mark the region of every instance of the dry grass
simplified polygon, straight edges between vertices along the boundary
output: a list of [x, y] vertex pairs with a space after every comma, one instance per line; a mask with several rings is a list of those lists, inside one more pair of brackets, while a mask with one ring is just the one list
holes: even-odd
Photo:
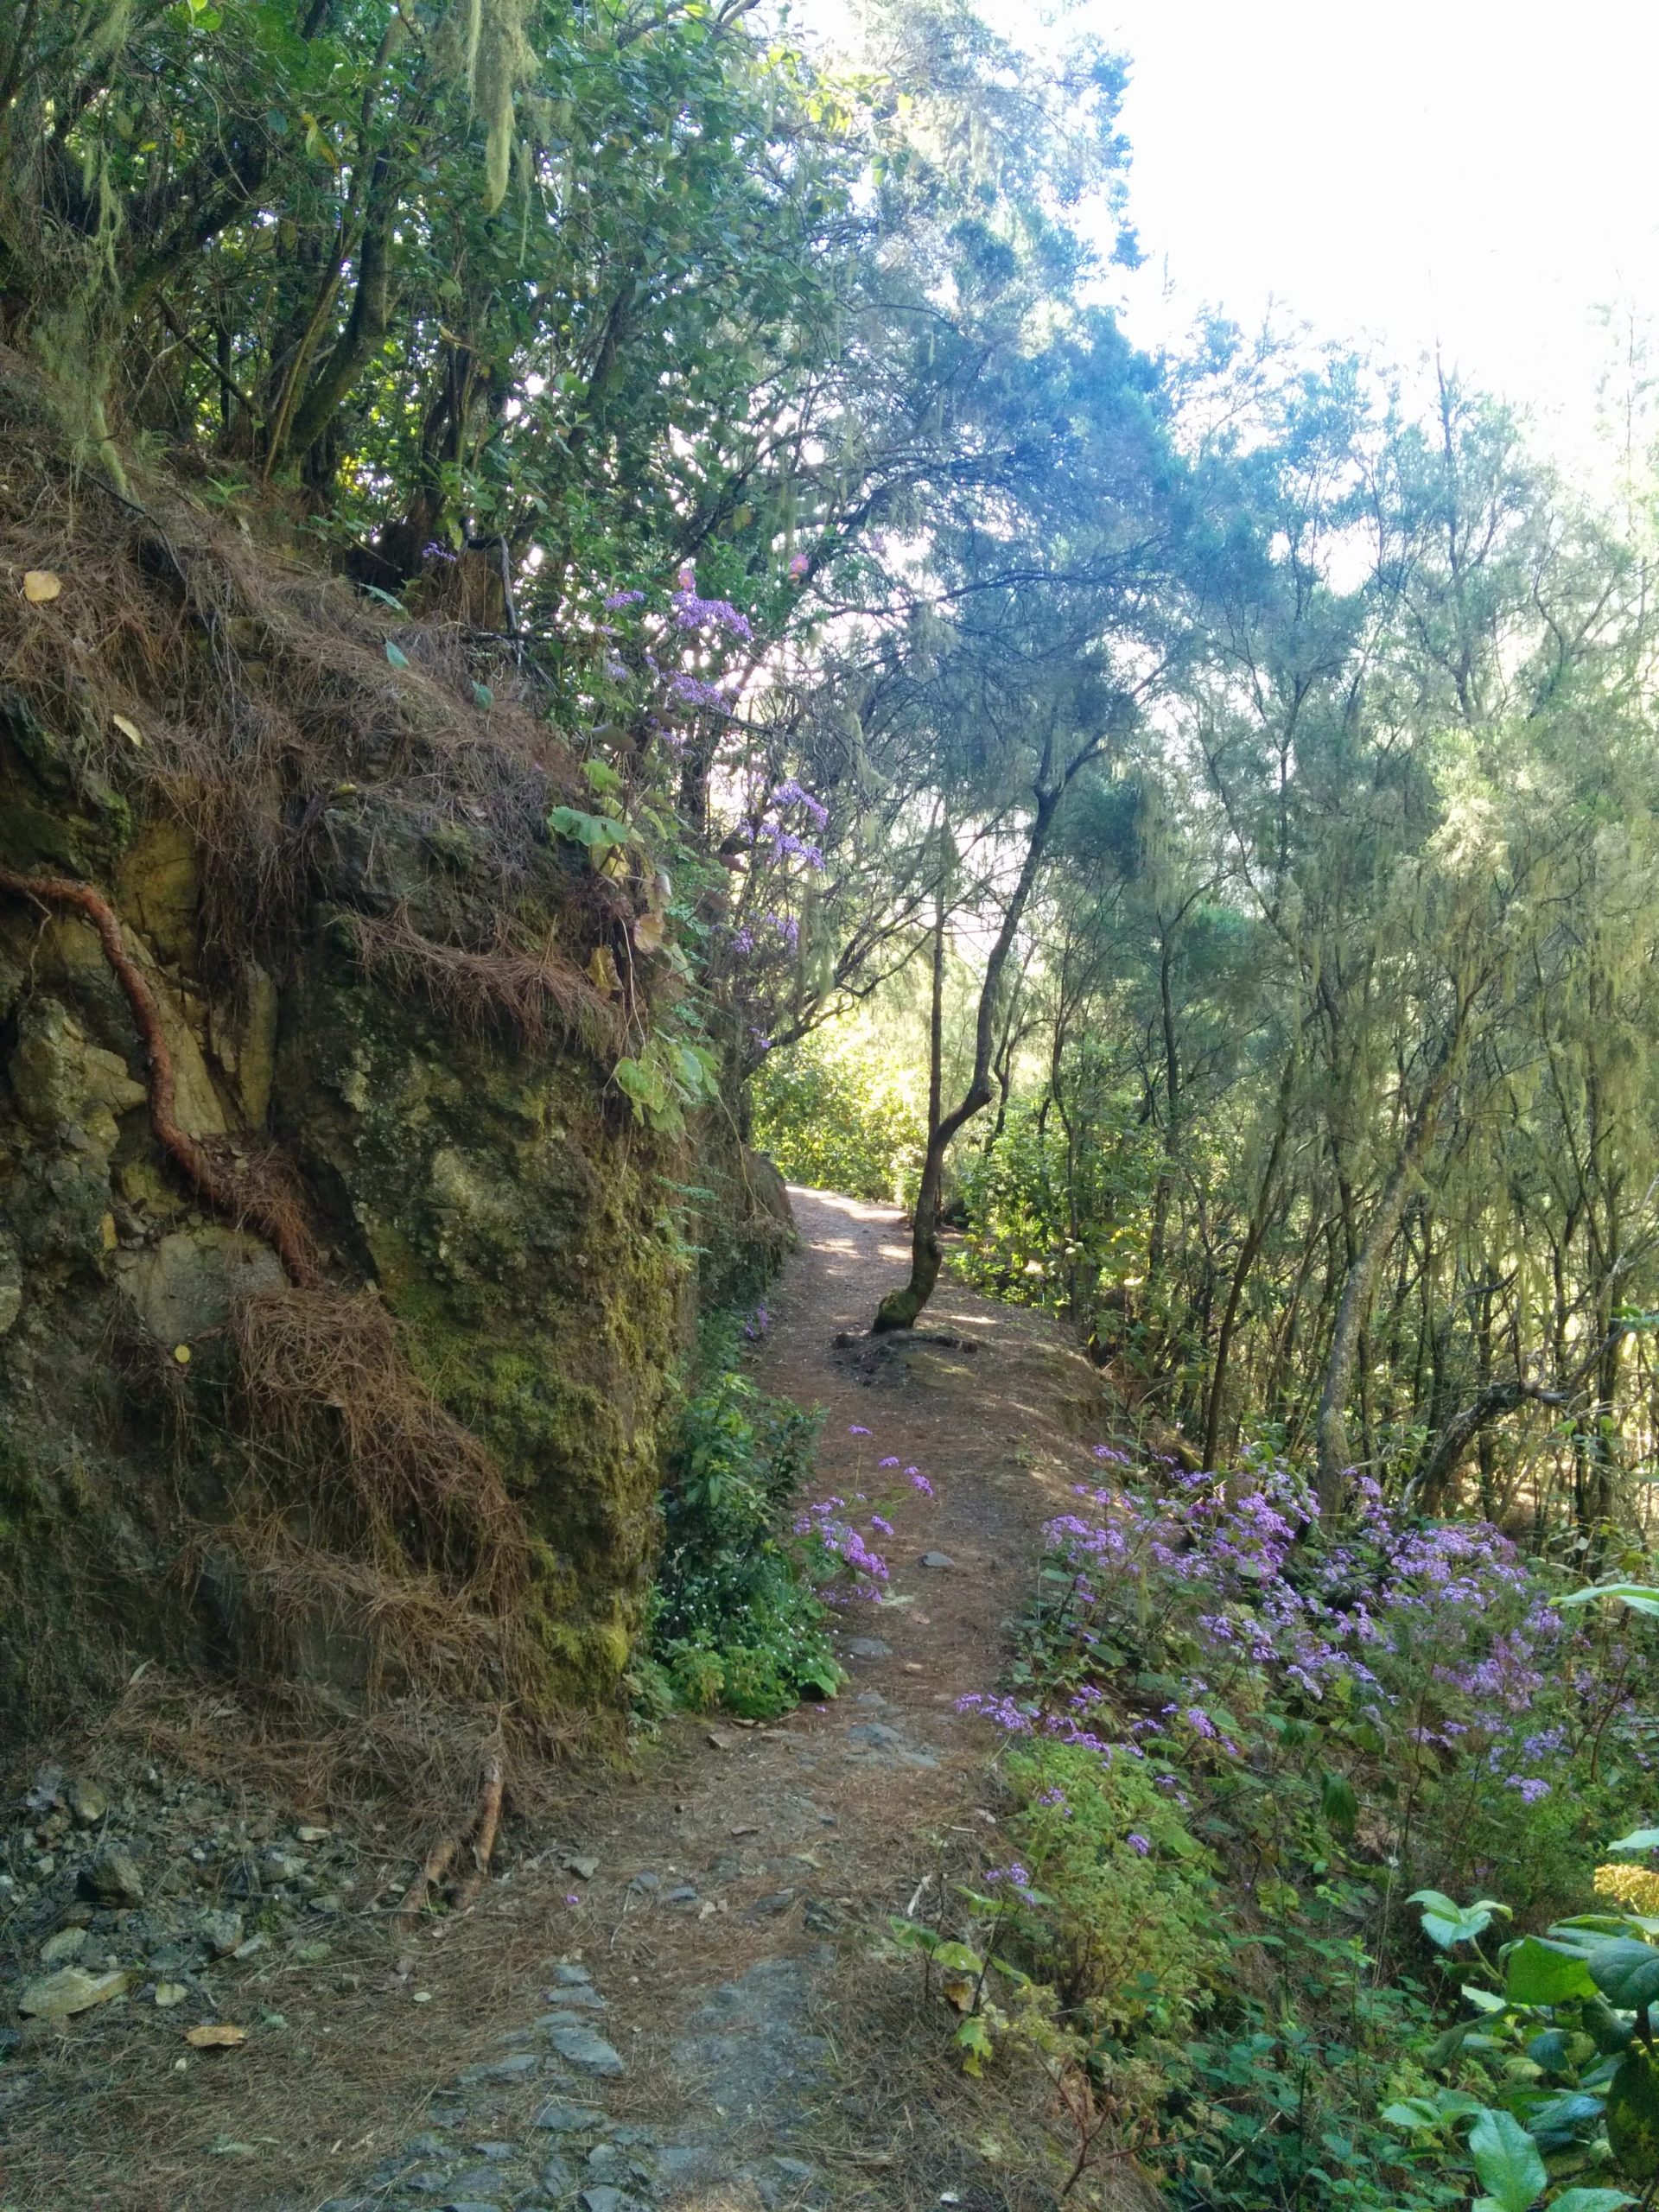
[[420, 993], [447, 1023], [463, 1033], [480, 1031], [491, 1020], [505, 1023], [526, 1046], [537, 1047], [553, 1033], [578, 1036], [594, 1050], [613, 1058], [622, 1051], [625, 1029], [616, 1007], [562, 951], [556, 936], [535, 937], [502, 918], [493, 944], [480, 950], [436, 944], [414, 926], [405, 907], [387, 917], [353, 916], [348, 923], [356, 953], [365, 971], [409, 993]]
[[238, 1362], [243, 1429], [303, 1477], [320, 1534], [373, 1561], [416, 1561], [445, 1587], [496, 1609], [521, 1592], [526, 1575], [528, 1532], [493, 1459], [480, 1441], [441, 1407], [411, 1372], [393, 1318], [372, 1292], [289, 1289], [243, 1300], [233, 1310], [230, 1325]]
[[[0, 657], [10, 696], [51, 734], [60, 769], [93, 805], [114, 791], [142, 817], [175, 818], [188, 829], [200, 860], [205, 947], [230, 978], [249, 952], [271, 957], [291, 940], [318, 891], [339, 896], [330, 809], [382, 809], [418, 842], [458, 834], [470, 843], [466, 883], [447, 909], [449, 933], [424, 937], [406, 915], [361, 941], [392, 978], [420, 985], [448, 1007], [480, 1001], [601, 1046], [609, 1039], [603, 999], [578, 987], [589, 954], [602, 944], [620, 956], [630, 906], [620, 888], [550, 854], [543, 824], [552, 805], [585, 794], [569, 752], [542, 716], [540, 697], [501, 645], [454, 621], [408, 620], [196, 505], [176, 481], [145, 482], [139, 507], [57, 458], [27, 370], [0, 348]], [[528, 897], [548, 909], [559, 946], [502, 938]], [[14, 581], [29, 569], [54, 572], [64, 587], [56, 601], [31, 606]], [[487, 709], [477, 704], [478, 682], [493, 696]]]

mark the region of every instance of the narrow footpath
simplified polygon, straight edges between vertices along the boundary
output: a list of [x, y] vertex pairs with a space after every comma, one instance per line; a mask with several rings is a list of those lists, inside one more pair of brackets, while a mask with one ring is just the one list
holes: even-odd
[[956, 1709], [963, 1694], [995, 1685], [1009, 1624], [1029, 1598], [1042, 1521], [1063, 1508], [1109, 1416], [1103, 1381], [1045, 1318], [943, 1287], [918, 1342], [873, 1344], [861, 1332], [908, 1255], [893, 1210], [795, 1190], [801, 1247], [774, 1287], [757, 1378], [766, 1390], [824, 1410], [813, 1497], [860, 1495], [893, 1523], [885, 1602], [850, 1605], [837, 1630], [848, 1688], [771, 1726], [678, 1717], [631, 1776], [575, 1788], [551, 1836], [512, 1834], [505, 1872], [469, 1916], [417, 1936], [396, 1967], [358, 1975], [337, 2016], [318, 1975], [299, 1984], [273, 1961], [252, 1994], [286, 2029], [195, 2063], [184, 2073], [157, 2048], [146, 2099], [125, 2067], [100, 2099], [86, 2058], [56, 2085], [64, 2160], [54, 2182], [38, 2137], [0, 2181], [0, 2212], [543, 2212], [575, 2203], [584, 2212], [759, 2212], [762, 2206], [1034, 2208], [1049, 2202], [1039, 2142], [1050, 2120], [1030, 2082], [964, 2084], [950, 2056], [950, 2015], [922, 2003], [919, 1970], [880, 1955], [887, 1923], [995, 1852], [988, 1727]]

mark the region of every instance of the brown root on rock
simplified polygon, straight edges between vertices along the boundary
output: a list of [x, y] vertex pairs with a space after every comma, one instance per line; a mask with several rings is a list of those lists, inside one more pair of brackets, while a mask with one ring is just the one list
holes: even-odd
[[80, 912], [96, 930], [107, 960], [124, 990], [146, 1052], [149, 1118], [157, 1141], [203, 1199], [237, 1225], [250, 1224], [267, 1236], [296, 1287], [313, 1287], [321, 1281], [316, 1248], [296, 1204], [290, 1198], [247, 1187], [218, 1162], [178, 1123], [174, 1066], [154, 989], [126, 948], [119, 919], [107, 900], [91, 885], [67, 877], [19, 874], [0, 867], [0, 892]]

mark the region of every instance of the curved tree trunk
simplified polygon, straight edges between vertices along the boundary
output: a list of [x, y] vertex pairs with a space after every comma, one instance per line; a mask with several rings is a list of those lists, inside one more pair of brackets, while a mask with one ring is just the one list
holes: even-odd
[[995, 1017], [1001, 983], [1020, 921], [1037, 878], [1068, 775], [1051, 788], [1039, 787], [1027, 852], [982, 979], [976, 1015], [974, 1063], [969, 1084], [955, 1107], [931, 1127], [913, 1215], [911, 1275], [905, 1287], [883, 1299], [872, 1325], [877, 1333], [912, 1327], [933, 1294], [943, 1262], [938, 1222], [944, 1165], [951, 1144], [963, 1126], [992, 1102], [992, 1069], [997, 1036]]

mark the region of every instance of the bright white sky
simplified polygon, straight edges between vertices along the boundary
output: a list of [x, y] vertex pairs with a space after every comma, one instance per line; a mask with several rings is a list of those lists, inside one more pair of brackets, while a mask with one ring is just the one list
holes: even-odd
[[[1274, 301], [1323, 337], [1370, 338], [1408, 370], [1435, 345], [1474, 381], [1535, 410], [1542, 442], [1571, 459], [1587, 449], [1607, 336], [1593, 318], [1599, 302], [1659, 310], [1659, 10], [1634, 0], [1077, 0], [1058, 27], [1096, 29], [1131, 58], [1133, 76], [1122, 120], [1134, 149], [1130, 207], [1149, 266], [1123, 282], [1127, 327], [1145, 344], [1185, 328], [1199, 304], [1213, 304], [1249, 326]], [[1031, 0], [988, 0], [987, 12], [1010, 36], [1042, 40]]]

